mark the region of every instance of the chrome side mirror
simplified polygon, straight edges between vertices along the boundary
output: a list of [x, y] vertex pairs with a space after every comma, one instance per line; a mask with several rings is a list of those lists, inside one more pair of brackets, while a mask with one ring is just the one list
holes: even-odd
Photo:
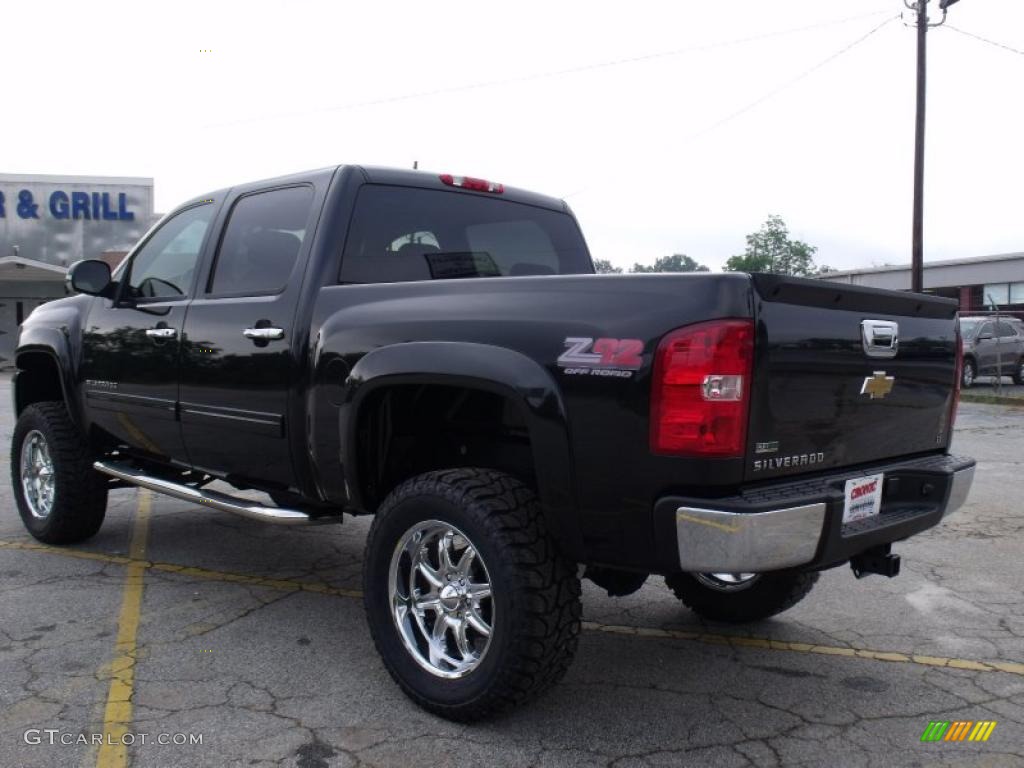
[[89, 259], [76, 262], [69, 267], [66, 277], [67, 286], [77, 292], [110, 298], [113, 292], [114, 284], [111, 279], [111, 271], [109, 265], [101, 260]]

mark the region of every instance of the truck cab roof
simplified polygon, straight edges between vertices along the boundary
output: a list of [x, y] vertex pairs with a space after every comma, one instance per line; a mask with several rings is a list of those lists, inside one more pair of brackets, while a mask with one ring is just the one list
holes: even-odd
[[351, 165], [338, 165], [254, 181], [197, 195], [173, 209], [178, 210], [211, 199], [220, 199], [229, 193], [243, 187], [265, 188], [269, 186], [282, 186], [303, 181], [314, 175], [327, 174], [331, 175], [347, 167], [355, 169], [362, 177], [365, 183], [422, 188], [498, 197], [505, 200], [561, 212], [569, 211], [567, 204], [561, 199], [501, 184], [501, 193], [483, 192], [448, 185], [442, 182], [440, 173], [424, 171], [375, 166]]

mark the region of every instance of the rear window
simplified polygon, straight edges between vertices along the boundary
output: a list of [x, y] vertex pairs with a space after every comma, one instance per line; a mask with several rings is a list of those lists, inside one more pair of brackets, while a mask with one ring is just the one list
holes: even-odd
[[371, 283], [483, 277], [568, 274], [586, 274], [592, 272], [590, 257], [575, 221], [568, 214], [510, 201], [454, 192], [369, 184], [360, 191], [343, 256], [340, 278], [341, 283]]

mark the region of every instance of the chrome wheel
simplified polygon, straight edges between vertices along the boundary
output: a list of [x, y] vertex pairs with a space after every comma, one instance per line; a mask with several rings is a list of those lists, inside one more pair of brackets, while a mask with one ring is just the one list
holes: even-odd
[[759, 574], [755, 573], [695, 573], [694, 576], [699, 583], [717, 591], [730, 592], [738, 591], [748, 588], [759, 579]]
[[37, 430], [33, 430], [26, 436], [21, 448], [20, 469], [21, 482], [24, 498], [33, 517], [40, 519], [48, 517], [53, 507], [55, 489], [53, 464], [45, 437]]
[[389, 595], [392, 618], [406, 649], [423, 669], [441, 678], [458, 678], [469, 674], [481, 663], [490, 645], [494, 615], [490, 578], [477, 549], [465, 534], [451, 524], [429, 519], [413, 526], [400, 539], [392, 556], [389, 573]]

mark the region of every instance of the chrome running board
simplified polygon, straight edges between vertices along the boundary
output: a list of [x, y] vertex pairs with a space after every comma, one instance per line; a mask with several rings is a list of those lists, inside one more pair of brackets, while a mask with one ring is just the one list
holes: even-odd
[[98, 471], [128, 483], [179, 499], [266, 522], [284, 525], [305, 525], [341, 522], [341, 516], [313, 516], [303, 511], [269, 506], [210, 490], [201, 489], [148, 475], [126, 463], [96, 461], [93, 466]]

